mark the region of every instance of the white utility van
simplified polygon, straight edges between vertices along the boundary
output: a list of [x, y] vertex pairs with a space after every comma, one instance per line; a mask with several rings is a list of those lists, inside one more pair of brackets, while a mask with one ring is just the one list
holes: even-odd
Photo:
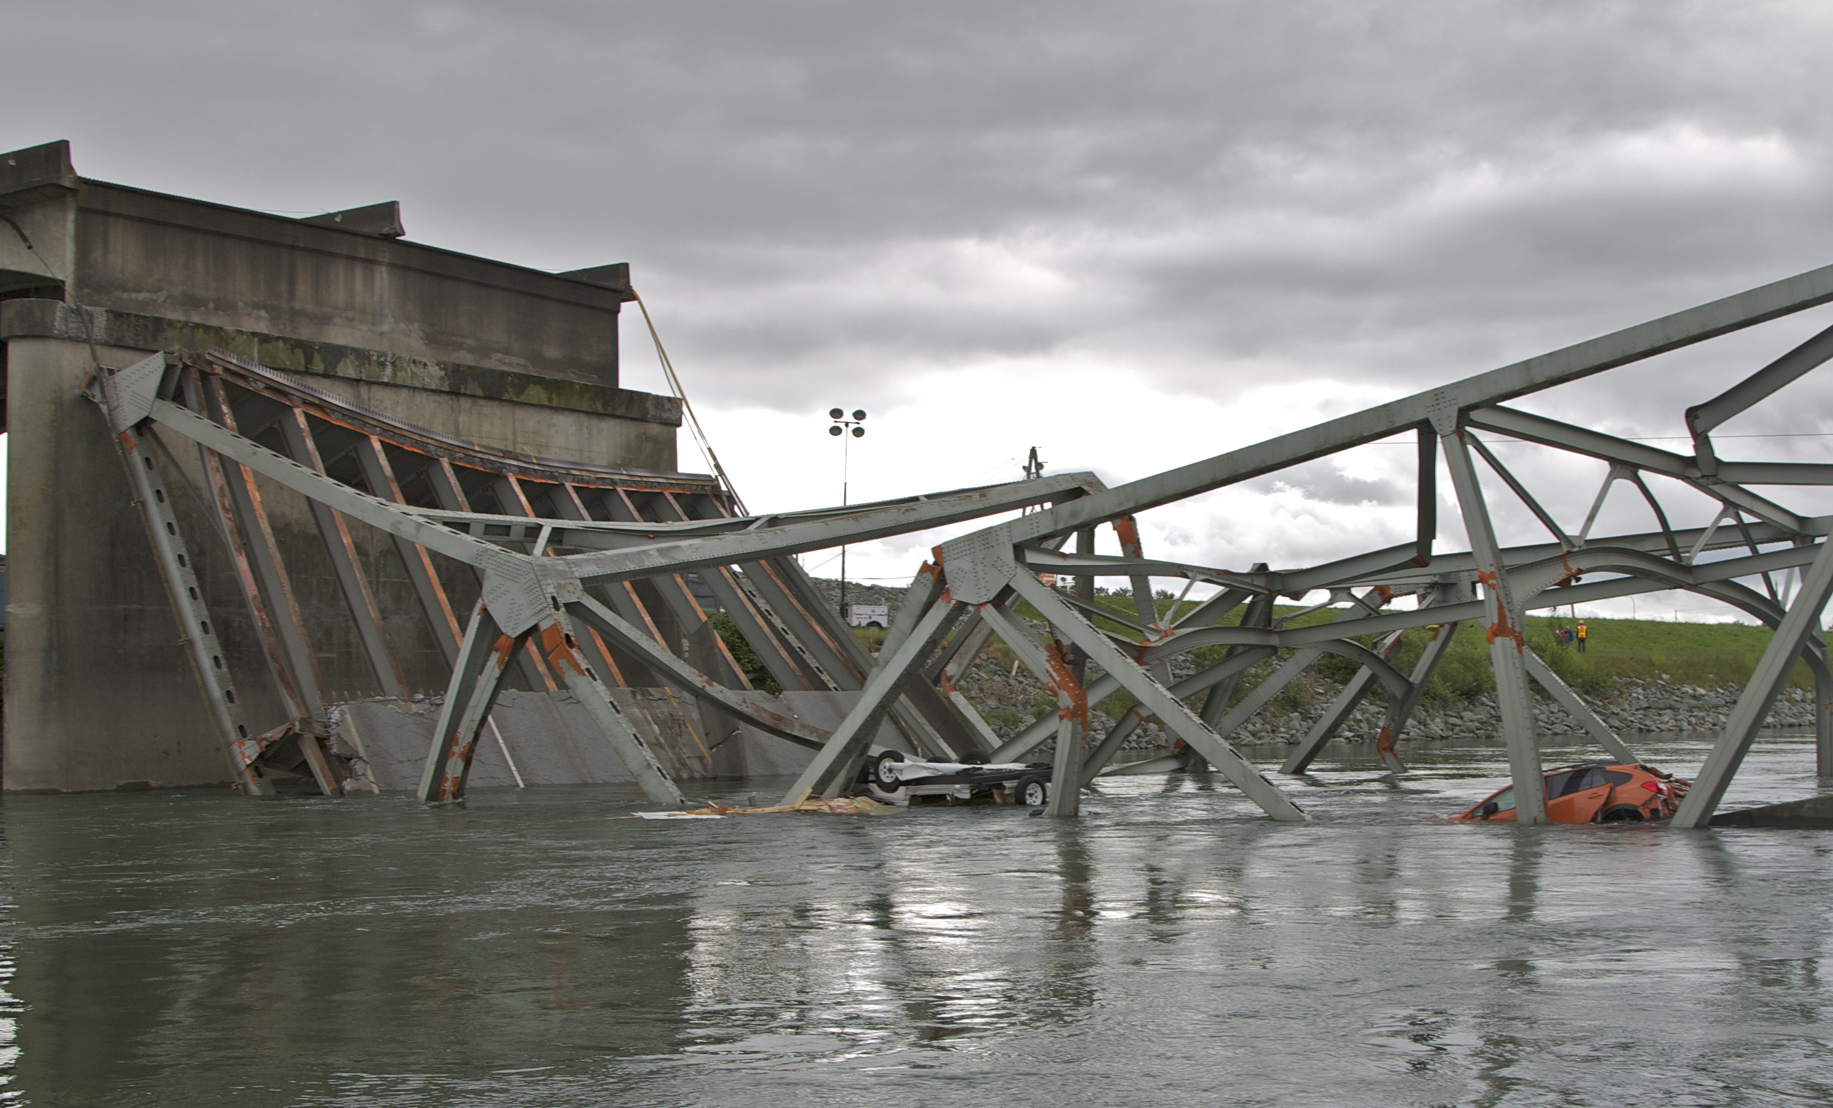
[[851, 604], [848, 607], [848, 625], [856, 627], [873, 627], [882, 629], [889, 626], [889, 609], [887, 605]]

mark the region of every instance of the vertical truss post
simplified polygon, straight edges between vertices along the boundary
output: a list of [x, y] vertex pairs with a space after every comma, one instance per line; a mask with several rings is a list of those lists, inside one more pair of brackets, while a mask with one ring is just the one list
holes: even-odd
[[1046, 816], [1072, 818], [1078, 815], [1084, 763], [1083, 748], [1088, 716], [1087, 692], [1070, 665], [1066, 652], [1054, 641], [1048, 649], [1053, 667], [1060, 669], [1058, 690], [1059, 716], [1053, 762], [1053, 775], [1046, 808]]
[[[1135, 610], [1143, 626], [1159, 629], [1158, 633], [1163, 634], [1162, 623], [1158, 614], [1149, 576], [1135, 573], [1129, 579]], [[1111, 520], [1123, 557], [1135, 559], [1144, 559], [1143, 546], [1135, 517], [1128, 515]], [[1171, 673], [1169, 661], [1153, 664], [1150, 671], [1161, 684], [1171, 684]]]
[[781, 803], [792, 806], [826, 790], [864, 754], [892, 702], [929, 650], [959, 620], [960, 607], [949, 599], [939, 598], [920, 612], [908, 599], [896, 622], [910, 626], [893, 650], [889, 638], [855, 705], [785, 796]]
[[1815, 671], [1815, 718], [1817, 774], [1821, 777], [1833, 776], [1833, 680], [1822, 668]]
[[[1056, 696], [1058, 708], [1055, 730], [1056, 743], [1052, 781], [1046, 813], [1053, 817], [1075, 817], [1079, 811], [1079, 796], [1083, 782], [1083, 736], [1087, 726], [1088, 693], [1074, 672], [1074, 652], [1055, 639], [1041, 647], [1023, 627], [1015, 622], [996, 604], [986, 604], [979, 607], [981, 615], [1020, 660]], [[1034, 581], [1028, 569], [1021, 568], [1019, 572]]]
[[[499, 510], [505, 514], [533, 518], [535, 513], [519, 482], [513, 474], [504, 474], [493, 479], [489, 486], [498, 503]], [[553, 675], [545, 665], [531, 637], [524, 645], [524, 652], [518, 655], [518, 663], [533, 692], [545, 687], [549, 692], [558, 692], [559, 686]], [[537, 557], [545, 556], [546, 551], [533, 544], [525, 544], [529, 553]]]
[[1417, 504], [1415, 563], [1422, 567], [1429, 565], [1433, 555], [1433, 547], [1437, 532], [1437, 437], [1430, 428], [1422, 426], [1418, 429], [1416, 498]]
[[1820, 615], [1833, 592], [1833, 540], [1823, 540], [1820, 551], [1802, 578], [1801, 585], [1728, 719], [1726, 729], [1708, 756], [1672, 821], [1674, 827], [1691, 828], [1707, 825], [1810, 636], [1820, 631]]
[[[1074, 553], [1092, 555], [1095, 551], [1095, 528], [1091, 526], [1076, 530], [1074, 537]], [[1075, 578], [1074, 594], [1085, 603], [1092, 604], [1094, 596], [1094, 576], [1083, 574]], [[1079, 648], [1071, 650], [1070, 672], [1079, 686], [1086, 677], [1087, 654]], [[1151, 600], [1148, 580], [1146, 603], [1150, 604]], [[1032, 581], [1038, 580], [1033, 573]]]
[[[1211, 688], [1202, 707], [1200, 717], [1205, 725], [1214, 728], [1224, 715], [1243, 671], [1238, 671]], [[1245, 627], [1266, 628], [1271, 626], [1275, 597], [1271, 592], [1252, 597], [1243, 615], [1240, 626]], [[1253, 648], [1231, 645], [1224, 660]]]
[[[459, 480], [456, 468], [448, 459], [439, 458], [426, 474], [440, 508], [449, 511], [471, 512], [471, 507], [468, 496]], [[519, 669], [530, 690], [538, 690], [544, 686], [551, 689], [555, 687], [550, 676], [544, 670], [530, 646], [514, 656]], [[483, 571], [473, 566], [480, 584], [483, 580]]]
[[[347, 524], [342, 514], [312, 497], [307, 501], [315, 518], [347, 606], [351, 614], [367, 658], [385, 696], [404, 700], [409, 693], [407, 680], [387, 641], [380, 609], [363, 571]], [[294, 461], [322, 475], [326, 470], [303, 411], [291, 407], [279, 420], [282, 436]]]
[[419, 788], [419, 798], [426, 803], [447, 803], [462, 800], [478, 736], [501, 688], [501, 682], [510, 658], [523, 647], [530, 634], [505, 635], [481, 597], [471, 614], [445, 696]]
[[1524, 652], [1521, 612], [1515, 601], [1481, 488], [1455, 407], [1441, 406], [1433, 409], [1433, 425], [1439, 434], [1470, 543], [1478, 580], [1482, 583], [1487, 609], [1486, 631], [1514, 784], [1518, 822], [1527, 826], [1546, 822], [1544, 779], [1533, 717]]

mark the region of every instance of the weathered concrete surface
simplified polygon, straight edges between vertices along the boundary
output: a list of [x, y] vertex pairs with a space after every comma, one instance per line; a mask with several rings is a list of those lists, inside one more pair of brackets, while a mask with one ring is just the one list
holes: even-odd
[[[270, 367], [308, 376], [324, 388], [339, 380], [422, 390], [430, 394], [512, 402], [546, 410], [581, 412], [636, 423], [672, 452], [673, 430], [681, 422], [678, 399], [592, 383], [561, 380], [532, 373], [419, 359], [247, 330], [232, 329], [85, 305], [87, 317], [60, 299], [0, 293], [9, 333], [84, 342], [92, 335], [97, 342], [129, 349], [187, 351], [218, 349]], [[664, 468], [673, 469], [673, 454]]]
[[[91, 364], [86, 346], [27, 338], [8, 343], [12, 427], [7, 477], [9, 595], [5, 712], [5, 783], [9, 790], [84, 790], [221, 783], [229, 780], [222, 750], [199, 693], [143, 523], [105, 424], [89, 403], [73, 399]], [[249, 659], [234, 652], [231, 663], [238, 676], [260, 672], [260, 656]], [[104, 348], [101, 356], [127, 364], [141, 354]]]
[[[145, 530], [100, 413], [76, 391], [92, 367], [90, 339], [104, 366], [124, 367], [157, 350], [191, 354], [213, 347], [304, 376], [325, 391], [437, 432], [498, 449], [646, 471], [673, 471], [679, 402], [617, 387], [618, 310], [630, 296], [627, 269], [559, 276], [380, 236], [378, 228], [313, 224], [79, 178], [62, 142], [0, 155], [0, 210], [19, 230], [0, 222], [0, 376], [5, 379], [11, 632], [5, 694], [4, 787], [10, 790], [90, 790], [225, 783], [231, 775], [200, 697]], [[186, 485], [203, 484], [196, 451], [174, 442], [174, 457], [160, 460], [233, 676], [251, 717], [269, 727], [285, 719], [247, 609], [211, 523]], [[268, 487], [269, 506], [328, 690], [336, 700], [377, 696], [322, 542], [302, 498]], [[414, 692], [442, 692], [448, 670], [424, 623], [398, 557], [385, 537], [354, 527], [358, 555], [387, 619], [386, 633]], [[447, 564], [439, 572], [454, 604], [469, 604], [477, 586], [466, 570]]]
[[[617, 383], [618, 340], [614, 317], [629, 292], [418, 244], [76, 177], [65, 143], [0, 155], [0, 195], [61, 282], [91, 307], [358, 348], [417, 360], [487, 367], [614, 387]], [[9, 233], [0, 242], [0, 268], [42, 278], [46, 269]]]

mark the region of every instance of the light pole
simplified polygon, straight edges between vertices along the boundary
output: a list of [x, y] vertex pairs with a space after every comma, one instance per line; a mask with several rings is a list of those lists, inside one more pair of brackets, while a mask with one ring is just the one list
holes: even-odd
[[[829, 435], [843, 438], [843, 507], [848, 505], [850, 452], [849, 438], [863, 437], [865, 430], [862, 424], [868, 414], [862, 409], [853, 410], [850, 420], [842, 408], [832, 408], [828, 414], [833, 422], [829, 429]], [[850, 626], [850, 613], [846, 598], [846, 544], [841, 545], [840, 569], [839, 613], [844, 625]]]

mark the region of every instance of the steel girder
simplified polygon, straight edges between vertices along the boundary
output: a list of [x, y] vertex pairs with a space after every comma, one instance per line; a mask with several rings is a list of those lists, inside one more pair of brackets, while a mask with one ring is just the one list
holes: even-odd
[[[1457, 623], [1477, 619], [1488, 639], [1524, 823], [1539, 819], [1539, 756], [1527, 685], [1537, 681], [1616, 757], [1628, 748], [1526, 648], [1521, 619], [1526, 611], [1677, 587], [1724, 601], [1779, 629], [1681, 823], [1704, 823], [1796, 656], [1816, 672], [1822, 770], [1833, 771], [1833, 686], [1818, 616], [1833, 583], [1825, 540], [1833, 523], [1750, 489], [1833, 484], [1833, 465], [1723, 460], [1709, 435], [1726, 420], [1771, 396], [1833, 356], [1833, 328], [1822, 332], [1707, 402], [1683, 410], [1689, 456], [1508, 407], [1524, 396], [1833, 301], [1831, 266], [1112, 488], [1085, 474], [808, 512], [735, 518], [712, 479], [597, 469], [548, 459], [483, 453], [342, 404], [295, 379], [220, 357], [106, 373], [93, 391], [117, 434], [150, 426], [195, 442], [208, 462], [219, 532], [247, 548], [242, 578], [279, 682], [310, 716], [323, 679], [314, 674], [256, 498], [255, 474], [309, 499], [335, 561], [345, 517], [390, 533], [454, 670], [423, 796], [459, 797], [471, 746], [512, 658], [581, 696], [652, 796], [672, 802], [679, 790], [619, 720], [608, 690], [638, 671], [784, 738], [820, 748], [793, 797], [834, 786], [884, 718], [939, 753], [992, 735], [957, 688], [967, 663], [997, 633], [1057, 696], [1058, 707], [990, 752], [1008, 758], [1056, 735], [1058, 783], [1092, 781], [1145, 714], [1154, 715], [1272, 816], [1302, 819], [1300, 808], [1240, 756], [1228, 739], [1325, 652], [1355, 659], [1361, 669], [1283, 768], [1300, 773], [1370, 688], [1385, 687], [1389, 708], [1378, 744], [1388, 762]], [[1416, 538], [1311, 567], [1233, 569], [1146, 558], [1139, 538], [1138, 513], [1397, 435], [1418, 442]], [[788, 555], [1019, 510], [1027, 512], [943, 543], [924, 567], [876, 660], [866, 657], [810, 593]], [[826, 735], [771, 712], [719, 658], [711, 676], [681, 657], [662, 629], [699, 613], [685, 575], [700, 572], [784, 687], [859, 689], [862, 698], [838, 730]], [[1496, 436], [1606, 463], [1609, 472], [1583, 525], [1563, 525], [1483, 438]], [[1655, 532], [1594, 535], [1600, 505], [1618, 483], [1632, 488], [1656, 517]], [[1479, 461], [1554, 541], [1502, 543]], [[475, 568], [482, 588], [463, 633], [436, 568], [441, 557]], [[1444, 465], [1471, 550], [1437, 552], [1439, 466]], [[1088, 704], [1123, 688], [1140, 702], [1113, 729], [1082, 742]], [[1342, 610], [1336, 623], [1298, 627], [1272, 605], [1323, 590]], [[1218, 590], [1162, 617], [1146, 595], [1155, 576]], [[1675, 489], [1703, 498], [1718, 512], [1707, 527], [1674, 527], [1668, 506]], [[1435, 635], [1410, 675], [1391, 665], [1401, 631], [1431, 626]], [[1134, 595], [1132, 612], [1112, 613], [1091, 599], [1099, 577], [1125, 578]], [[1175, 680], [1169, 662], [1215, 645], [1228, 648], [1221, 660]], [[1282, 664], [1235, 702], [1235, 684], [1282, 651]], [[1046, 619], [1045, 643], [1015, 617], [1021, 599]], [[1121, 554], [1094, 554], [1091, 534], [1112, 524]], [[365, 620], [361, 580], [344, 582], [354, 620]], [[1787, 598], [1774, 575], [1802, 570], [1802, 586]], [[1052, 813], [1075, 812], [1074, 787], [1059, 789]], [[1042, 586], [1039, 572], [1072, 579], [1065, 592]], [[373, 654], [387, 654], [385, 635], [361, 635]], [[283, 454], [256, 441], [278, 426]]]
[[[1488, 639], [1523, 822], [1545, 819], [1529, 681], [1539, 683], [1613, 756], [1629, 757], [1628, 749], [1526, 646], [1521, 620], [1525, 611], [1667, 588], [1687, 589], [1732, 604], [1779, 628], [1777, 638], [1708, 766], [1713, 774], [1688, 816], [1703, 822], [1742, 750], [1795, 658], [1805, 655], [1817, 674], [1822, 771], [1833, 771], [1833, 695], [1818, 620], [1833, 574], [1821, 557], [1831, 521], [1792, 509], [1744, 485], [1833, 485], [1833, 466], [1727, 461], [1715, 455], [1710, 430], [1833, 356], [1833, 329], [1823, 332], [1712, 401], [1685, 411], [1695, 453], [1689, 457], [1506, 407], [1504, 402], [1833, 301], [1833, 268], [1825, 268], [1048, 508], [945, 542], [935, 553], [950, 599], [986, 610], [1023, 596], [1046, 619], [1050, 638], [1070, 641], [1105, 669], [1077, 694], [1093, 701], [1124, 687], [1142, 701], [1099, 740], [1078, 775], [1090, 781], [1148, 708], [1278, 819], [1298, 817], [1298, 807], [1243, 762], [1226, 740], [1319, 650], [1362, 655], [1363, 669], [1285, 767], [1298, 772], [1376, 679], [1388, 686], [1390, 713], [1378, 739], [1383, 757], [1400, 766], [1393, 747], [1457, 621], [1478, 619]], [[1365, 552], [1325, 565], [1276, 571], [1198, 566], [1143, 557], [1136, 514], [1402, 433], [1419, 442], [1418, 533], [1414, 543]], [[1582, 528], [1564, 528], [1478, 435], [1480, 431], [1604, 461], [1610, 468], [1598, 504], [1619, 480], [1632, 486], [1650, 507], [1661, 530], [1652, 533], [1593, 536], [1597, 504]], [[1352, 587], [1420, 597], [1413, 609], [1353, 613], [1361, 618], [1319, 626], [1216, 626], [1219, 616], [1255, 597], [1296, 599], [1323, 588], [1339, 603]], [[1504, 545], [1497, 540], [1478, 458], [1556, 540], [1544, 545]], [[1186, 619], [1163, 623], [1140, 600], [1140, 583], [1168, 576], [1219, 588]], [[1111, 612], [1038, 584], [1038, 575], [1127, 578], [1138, 613]], [[1441, 450], [1472, 550], [1436, 553], [1436, 473]], [[1677, 528], [1645, 473], [1716, 502], [1718, 515], [1708, 527]], [[1439, 628], [1410, 678], [1394, 672], [1386, 657], [1401, 630], [1426, 626]], [[1172, 656], [1229, 644], [1231, 656], [1171, 686], [1152, 672]], [[1301, 651], [1229, 712], [1226, 692], [1247, 666], [1291, 649]], [[1102, 523], [1114, 524], [1122, 553], [1116, 556], [1044, 548]], [[1053, 720], [1042, 716], [994, 753], [1011, 757], [1050, 736]], [[1014, 649], [1062, 699], [1068, 686], [1027, 645]], [[1773, 573], [1810, 567], [1792, 603], [1783, 603]], [[1211, 689], [1200, 717], [1179, 698]], [[1122, 631], [1099, 631], [1089, 617], [1105, 617]], [[1029, 632], [1009, 625], [1001, 637], [1029, 640]], [[1761, 581], [1767, 597], [1737, 582], [1741, 577]], [[1354, 640], [1385, 635], [1374, 651]]]
[[[429, 802], [461, 799], [478, 735], [513, 664], [530, 685], [573, 692], [642, 787], [657, 801], [679, 804], [680, 789], [609, 695], [628, 671], [687, 694], [709, 708], [801, 745], [821, 747], [830, 735], [788, 718], [756, 693], [708, 624], [685, 577], [699, 570], [787, 688], [860, 690], [871, 681], [872, 662], [819, 598], [790, 555], [1032, 507], [1102, 487], [1090, 474], [1079, 474], [818, 511], [734, 518], [711, 478], [604, 469], [482, 450], [347, 404], [289, 376], [217, 355], [180, 361], [157, 354], [125, 370], [100, 373], [89, 390], [123, 444], [136, 486], [160, 478], [145, 444], [176, 435], [196, 444], [213, 494], [196, 492], [230, 551], [280, 697], [295, 718], [253, 737], [224, 681], [221, 649], [193, 630], [187, 637], [232, 764], [248, 792], [266, 791], [281, 740], [331, 792], [339, 774], [319, 772], [329, 697], [256, 477], [305, 498], [377, 685], [388, 696], [408, 695], [407, 679], [375, 590], [357, 555], [349, 520], [391, 535], [434, 642], [452, 668], [420, 792]], [[932, 689], [895, 696], [885, 710], [917, 747], [941, 754], [973, 753], [973, 732]], [[209, 627], [196, 583], [171, 576], [188, 563], [175, 520], [148, 519], [181, 623]], [[469, 567], [477, 575], [469, 619], [461, 628], [453, 590], [466, 584], [441, 566]], [[710, 675], [683, 655], [680, 640], [709, 638]], [[168, 505], [165, 489], [148, 486], [143, 504]]]

